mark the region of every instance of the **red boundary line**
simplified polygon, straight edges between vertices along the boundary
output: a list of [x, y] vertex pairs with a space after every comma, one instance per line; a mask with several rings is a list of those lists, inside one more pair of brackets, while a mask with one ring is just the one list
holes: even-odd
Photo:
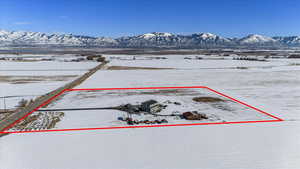
[[[59, 93], [37, 107], [32, 111], [28, 113], [24, 116], [7, 127], [1, 131], [0, 132], [1, 133], [23, 133], [42, 132], [46, 132], [67, 131], [71, 131], [90, 130], [111, 129], [137, 128], [159, 127], [181, 126], [187, 126], [206, 125], [227, 124], [232, 124], [251, 123], [272, 122], [279, 122], [284, 121], [284, 120], [264, 111], [238, 100], [224, 94], [208, 87], [204, 86], [180, 86], [178, 87], [148, 87], [126, 88], [101, 88], [79, 89], [65, 89]], [[233, 101], [243, 105], [257, 111], [275, 119], [277, 120], [270, 120], [248, 121], [242, 121], [222, 122], [200, 123], [177, 124], [157, 125], [151, 125], [129, 126], [121, 126], [109, 127], [89, 128], [66, 129], [55, 129], [45, 130], [23, 131], [4, 131], [11, 128], [16, 124], [27, 117], [34, 112], [45, 105], [49, 104], [52, 100], [61, 95], [65, 92], [68, 91], [85, 91], [106, 90], [126, 90], [147, 89], [178, 89], [181, 88], [204, 88], [209, 90], [219, 95], [227, 98]]]

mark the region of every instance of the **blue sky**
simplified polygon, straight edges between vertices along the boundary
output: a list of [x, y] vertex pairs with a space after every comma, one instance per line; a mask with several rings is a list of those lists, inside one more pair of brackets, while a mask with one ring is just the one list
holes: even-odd
[[209, 32], [228, 37], [239, 37], [254, 33], [270, 36], [279, 35], [300, 35], [300, 0], [1, 0], [0, 5], [0, 29], [11, 30], [17, 30], [36, 31], [48, 33], [67, 33], [80, 34], [94, 36], [102, 36], [117, 37], [127, 35], [133, 35], [150, 32], [170, 32], [180, 34], [188, 34], [198, 32]]

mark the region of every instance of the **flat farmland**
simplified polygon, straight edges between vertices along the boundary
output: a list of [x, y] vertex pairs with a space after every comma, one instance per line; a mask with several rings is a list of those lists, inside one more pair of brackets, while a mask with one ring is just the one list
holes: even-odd
[[[25, 166], [32, 168], [68, 168], [67, 164], [72, 164], [72, 168], [84, 168], [88, 165], [92, 168], [125, 168], [142, 168], [146, 165], [150, 168], [194, 168], [198, 166], [205, 168], [245, 168], [280, 169], [285, 168], [294, 169], [298, 168], [300, 155], [299, 150], [300, 129], [299, 102], [300, 95], [299, 78], [300, 73], [299, 60], [295, 59], [269, 59], [265, 62], [233, 60], [229, 59], [194, 59], [196, 56], [176, 55], [163, 55], [164, 59], [160, 59], [147, 55], [136, 56], [114, 55], [106, 56], [110, 62], [105, 70], [100, 70], [74, 89], [91, 88], [158, 87], [163, 86], [207, 86], [248, 104], [272, 114], [284, 120], [283, 122], [246, 124], [197, 126], [153, 128], [136, 128], [117, 130], [73, 131], [38, 133], [13, 134], [0, 138], [1, 154], [7, 153], [1, 157], [1, 164], [7, 168], [21, 168]], [[48, 107], [63, 108], [90, 106], [117, 105], [128, 103], [135, 104], [152, 98], [163, 102], [165, 97], [169, 100], [184, 102], [194, 96], [189, 95], [182, 98], [154, 95], [136, 95], [120, 97], [105, 95], [101, 95], [102, 92], [69, 93]], [[123, 112], [112, 111], [113, 115], [108, 111], [105, 116], [99, 116], [99, 112], [93, 110], [81, 112], [65, 112], [65, 116], [57, 124], [56, 128], [98, 126], [101, 118], [105, 117], [102, 125], [115, 125], [115, 118], [123, 116]], [[210, 112], [221, 117], [226, 114], [223, 110], [216, 113], [220, 109], [216, 108]], [[257, 115], [252, 113], [247, 118], [258, 119]], [[29, 150], [36, 159], [26, 155]], [[207, 112], [204, 106], [200, 106], [201, 112]], [[246, 118], [239, 114], [233, 118]], [[241, 107], [233, 107], [238, 113]], [[21, 159], [19, 163], [15, 163], [13, 159]], [[22, 144], [18, 141], [22, 137]], [[64, 150], [57, 153], [57, 149]], [[189, 56], [193, 59], [184, 59]], [[188, 161], [186, 164], [181, 161]]]

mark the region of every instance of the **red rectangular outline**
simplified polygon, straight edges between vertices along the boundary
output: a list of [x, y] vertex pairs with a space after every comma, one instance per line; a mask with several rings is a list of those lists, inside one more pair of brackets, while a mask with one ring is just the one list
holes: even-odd
[[[7, 127], [3, 129], [0, 133], [22, 133], [43, 132], [68, 131], [92, 130], [111, 129], [137, 128], [159, 127], [181, 126], [189, 126], [206, 125], [227, 124], [232, 124], [251, 123], [272, 122], [279, 122], [284, 121], [284, 120], [264, 111], [238, 100], [224, 94], [208, 87], [206, 86], [180, 86], [178, 87], [147, 87], [125, 88], [101, 88], [79, 89], [65, 89], [45, 102], [40, 105], [30, 112]], [[202, 88], [207, 89], [219, 95], [227, 98], [237, 103], [241, 104], [254, 110], [264, 114], [276, 120], [269, 120], [247, 121], [238, 121], [222, 122], [200, 123], [177, 124], [153, 125], [149, 125], [129, 126], [122, 126], [108, 127], [90, 128], [86, 128], [64, 129], [55, 129], [43, 130], [21, 131], [5, 131], [11, 128], [16, 124], [27, 117], [34, 112], [45, 105], [49, 104], [50, 102], [65, 92], [72, 91], [84, 91], [105, 90], [129, 90], [150, 89], [179, 89], [182, 88]]]

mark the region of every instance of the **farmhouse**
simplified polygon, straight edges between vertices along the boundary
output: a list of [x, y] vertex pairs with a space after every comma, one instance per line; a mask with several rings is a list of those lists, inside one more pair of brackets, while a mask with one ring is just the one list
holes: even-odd
[[157, 101], [153, 100], [147, 100], [149, 101], [142, 102], [140, 108], [141, 111], [152, 113], [156, 113], [159, 112], [167, 106], [165, 105], [159, 104]]

